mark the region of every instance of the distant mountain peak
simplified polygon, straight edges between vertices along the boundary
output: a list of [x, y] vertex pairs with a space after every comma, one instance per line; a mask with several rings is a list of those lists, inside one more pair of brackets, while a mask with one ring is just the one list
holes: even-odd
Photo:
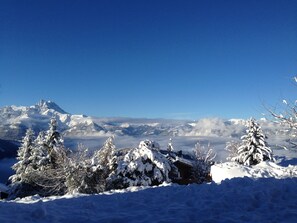
[[43, 99], [42, 99], [36, 104], [39, 108], [40, 107], [41, 110], [50, 109], [51, 109], [62, 114], [69, 114], [65, 111], [59, 106], [54, 102], [49, 100], [48, 101]]

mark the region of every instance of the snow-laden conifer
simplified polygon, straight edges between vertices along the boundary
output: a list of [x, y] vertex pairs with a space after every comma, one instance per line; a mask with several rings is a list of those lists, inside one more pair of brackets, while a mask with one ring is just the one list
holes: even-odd
[[45, 136], [45, 132], [41, 131], [38, 135], [34, 142], [34, 146], [32, 149], [30, 158], [29, 158], [31, 162], [30, 163], [30, 168], [34, 169], [32, 170], [37, 170], [48, 164], [50, 159], [48, 152], [48, 150], [45, 146], [46, 141]]
[[[37, 137], [34, 141], [30, 149], [30, 153], [28, 159], [28, 164], [25, 170], [22, 170], [22, 184], [20, 188], [18, 185], [17, 190], [13, 189], [12, 192], [11, 197], [22, 197], [30, 195], [38, 194], [42, 196], [57, 195], [63, 195], [66, 191], [66, 187], [65, 182], [66, 178], [66, 174], [68, 170], [68, 159], [60, 136], [57, 130], [54, 122], [51, 122], [49, 131], [45, 132], [40, 132]], [[11, 184], [12, 188], [15, 188], [15, 184]]]
[[53, 118], [50, 120], [49, 129], [46, 133], [44, 146], [47, 148], [50, 160], [50, 163], [51, 161], [52, 165], [56, 165], [56, 162], [58, 162], [62, 159], [66, 157], [66, 152], [64, 146], [64, 142], [63, 138], [59, 132], [57, 130], [57, 122], [56, 118]]
[[232, 160], [245, 165], [255, 165], [263, 161], [268, 160], [273, 160], [272, 151], [267, 144], [266, 139], [268, 137], [266, 137], [258, 123], [252, 118], [248, 121], [247, 126], [246, 135], [245, 135], [241, 137], [242, 141], [242, 145], [238, 147], [238, 156], [234, 157]]
[[115, 146], [114, 141], [114, 137], [112, 136], [107, 139], [101, 149], [95, 152], [91, 160], [91, 167], [89, 172], [89, 176], [85, 179], [89, 188], [93, 189], [93, 191], [97, 193], [100, 192], [104, 191], [108, 189], [114, 189], [109, 187], [109, 178], [112, 172], [116, 169], [117, 165], [116, 147]]
[[113, 167], [114, 159], [116, 158], [115, 156], [116, 148], [114, 144], [114, 137], [112, 136], [113, 137], [109, 137], [105, 142], [103, 146], [100, 150], [96, 151], [93, 157], [92, 158], [92, 163], [93, 165], [98, 167], [99, 168], [104, 169], [105, 172], [110, 172], [110, 171]]
[[20, 183], [26, 181], [25, 173], [26, 173], [28, 167], [32, 161], [30, 158], [32, 153], [32, 151], [34, 148], [34, 134], [33, 130], [30, 128], [28, 129], [27, 129], [26, 133], [22, 140], [21, 146], [19, 148], [17, 152], [17, 158], [18, 162], [13, 165], [11, 169], [15, 170], [15, 174], [10, 177], [10, 179], [13, 184], [18, 182]]
[[39, 189], [40, 187], [39, 193], [44, 196], [53, 195], [59, 195], [64, 194], [67, 190], [65, 183], [69, 164], [69, 160], [66, 155], [66, 151], [64, 145], [64, 141], [61, 135], [57, 129], [57, 122], [55, 118], [52, 118], [49, 125], [49, 130], [45, 133], [40, 133], [35, 151], [35, 158], [39, 161], [36, 169], [32, 173], [34, 179], [34, 183]]
[[18, 152], [18, 158], [19, 162], [14, 165], [13, 168], [16, 172], [13, 176], [10, 177], [11, 182], [10, 187], [10, 198], [21, 197], [32, 195], [38, 193], [40, 188], [34, 183], [36, 180], [36, 173], [38, 169], [42, 166], [41, 163], [45, 161], [46, 154], [41, 151], [38, 143], [41, 138], [42, 134], [41, 134], [34, 140], [33, 136], [34, 134], [32, 130], [28, 129], [25, 136], [22, 141], [22, 143]]

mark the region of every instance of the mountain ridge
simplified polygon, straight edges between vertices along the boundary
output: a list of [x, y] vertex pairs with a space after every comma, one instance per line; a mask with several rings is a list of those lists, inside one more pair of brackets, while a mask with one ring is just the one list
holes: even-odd
[[[242, 119], [234, 119], [208, 118], [200, 119], [196, 121], [186, 120], [156, 119], [126, 118], [102, 118], [83, 115], [72, 114], [63, 110], [59, 105], [52, 101], [40, 100], [37, 104], [30, 106], [7, 106], [0, 109], [0, 138], [8, 140], [20, 140], [24, 134], [27, 128], [31, 128], [36, 132], [47, 130], [49, 121], [53, 117], [57, 119], [59, 131], [66, 137], [79, 137], [90, 136], [94, 137], [114, 135], [123, 136], [123, 135], [132, 136], [154, 136], [158, 135], [163, 136], [199, 136], [226, 137], [237, 138], [244, 133], [246, 120]], [[270, 131], [270, 128], [276, 129], [274, 124], [266, 120], [259, 120], [264, 127]]]

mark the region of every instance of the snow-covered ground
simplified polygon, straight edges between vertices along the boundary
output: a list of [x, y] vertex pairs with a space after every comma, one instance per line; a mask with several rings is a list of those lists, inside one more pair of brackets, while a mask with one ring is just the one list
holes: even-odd
[[289, 178], [278, 180], [274, 178], [262, 178], [257, 180], [249, 178], [233, 178], [235, 179], [223, 181], [220, 185], [214, 183], [199, 185], [180, 186], [172, 185], [154, 188], [149, 188], [141, 191], [131, 192], [136, 188], [132, 188], [124, 193], [115, 193], [85, 196], [79, 195], [45, 198], [33, 197], [25, 198], [20, 200], [7, 202], [0, 202], [0, 222], [15, 222], [98, 222], [102, 223], [107, 222], [291, 222], [293, 223], [297, 221], [297, 195], [296, 191], [297, 185], [297, 178]]
[[297, 165], [289, 165], [285, 167], [278, 164], [274, 162], [267, 161], [254, 166], [246, 166], [233, 162], [227, 162], [213, 165], [211, 168], [212, 176], [213, 181], [217, 183], [221, 183], [222, 181], [227, 179], [247, 177], [256, 179], [257, 178], [272, 178], [281, 179], [288, 178], [297, 177]]
[[297, 195], [296, 191], [297, 185], [297, 166], [293, 165], [295, 160], [279, 160], [279, 164], [267, 162], [251, 167], [242, 166], [231, 162], [216, 164], [212, 169], [213, 183], [199, 185], [195, 184], [184, 186], [172, 184], [164, 184], [158, 187], [131, 187], [127, 189], [107, 192], [95, 195], [70, 194], [60, 197], [40, 198], [38, 195], [12, 201], [0, 201], [0, 222], [103, 222], [219, 222], [297, 222]]

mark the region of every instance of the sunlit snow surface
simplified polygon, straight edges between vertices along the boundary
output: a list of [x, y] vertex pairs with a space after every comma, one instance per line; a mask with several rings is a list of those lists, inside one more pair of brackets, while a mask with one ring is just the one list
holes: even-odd
[[249, 178], [235, 178], [231, 180], [224, 181], [219, 185], [214, 183], [201, 185], [178, 186], [174, 185], [147, 189], [135, 192], [130, 192], [84, 196], [80, 195], [44, 198], [32, 197], [16, 201], [6, 202], [0, 202], [0, 222], [7, 222], [103, 222], [219, 222], [297, 222], [297, 195], [296, 191], [297, 185], [297, 178], [290, 178], [278, 180], [273, 178], [263, 178], [256, 180]]
[[[96, 195], [86, 195], [76, 194], [57, 197], [40, 198], [38, 195], [12, 201], [0, 201], [0, 222], [125, 222], [293, 222], [297, 222], [297, 195], [296, 191], [297, 185], [297, 171], [294, 165], [282, 166], [274, 163], [266, 162], [251, 168], [231, 163], [216, 164], [212, 170], [215, 182], [207, 184], [182, 186], [173, 184], [165, 184], [158, 187], [133, 187], [123, 190], [112, 191]], [[218, 179], [218, 174], [227, 179]]]
[[[214, 182], [209, 184], [183, 186], [173, 185], [165, 185], [153, 188], [134, 187], [124, 190], [108, 192], [97, 195], [68, 195], [60, 197], [41, 198], [37, 196], [29, 197], [13, 201], [0, 201], [0, 222], [73, 222], [148, 222], [248, 222], [293, 222], [297, 222], [297, 167], [297, 152], [287, 151], [282, 149], [274, 150], [277, 159], [276, 163], [263, 163], [251, 168], [234, 163], [226, 162], [224, 148], [226, 139], [214, 137], [176, 137], [174, 141], [176, 149], [181, 148], [188, 151], [193, 147], [198, 138], [204, 144], [211, 142], [220, 156], [212, 170], [212, 174]], [[121, 147], [135, 145], [139, 142], [140, 138], [125, 137], [118, 137], [115, 144]], [[167, 136], [154, 138], [164, 148], [167, 143]], [[99, 144], [98, 139], [94, 139], [94, 145]]]

